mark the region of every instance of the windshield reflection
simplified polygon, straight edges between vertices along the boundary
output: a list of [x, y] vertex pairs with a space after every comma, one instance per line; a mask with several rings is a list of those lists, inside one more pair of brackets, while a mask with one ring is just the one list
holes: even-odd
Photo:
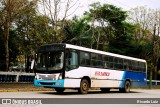
[[39, 53], [37, 58], [36, 65], [36, 69], [39, 70], [61, 70], [63, 67], [64, 56], [64, 52], [59, 51], [57, 52], [42, 53]]

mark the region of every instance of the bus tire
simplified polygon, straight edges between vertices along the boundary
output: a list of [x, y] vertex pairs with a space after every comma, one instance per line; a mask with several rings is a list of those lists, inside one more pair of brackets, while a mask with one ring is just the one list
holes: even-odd
[[89, 83], [86, 79], [82, 79], [80, 84], [80, 88], [78, 90], [79, 93], [82, 94], [87, 94], [89, 89]]
[[65, 89], [63, 88], [55, 88], [55, 89], [58, 94], [62, 94], [63, 93]]
[[130, 81], [126, 80], [128, 81], [125, 81], [124, 88], [120, 88], [120, 90], [119, 88], [120, 92], [127, 93], [129, 93], [131, 88], [131, 84]]
[[104, 93], [111, 91], [110, 90], [110, 88], [100, 88], [101, 92]]

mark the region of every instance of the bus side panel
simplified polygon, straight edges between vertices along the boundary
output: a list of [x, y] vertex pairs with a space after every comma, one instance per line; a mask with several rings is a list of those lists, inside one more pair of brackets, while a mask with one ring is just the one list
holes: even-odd
[[90, 77], [90, 68], [88, 67], [79, 67], [79, 68], [68, 71], [65, 72], [65, 78], [64, 87], [69, 88], [76, 88], [80, 87], [80, 85], [81, 79], [85, 76]]
[[65, 78], [70, 79], [76, 79], [74, 78], [79, 79], [80, 79], [84, 77], [85, 76], [91, 77], [90, 76], [90, 68], [88, 67], [79, 67], [79, 68], [68, 71], [65, 72]]
[[119, 87], [120, 81], [108, 80], [91, 80], [91, 87], [93, 87], [97, 88], [95, 87], [100, 88], [108, 88], [106, 87], [111, 88], [115, 88]]
[[[118, 88], [120, 85], [122, 77], [123, 77], [124, 71], [113, 70], [105, 69], [98, 69], [95, 68], [90, 71], [92, 71], [91, 74], [91, 87], [100, 87], [98, 88], [103, 87], [104, 89], [104, 87], [108, 88], [106, 87], [114, 88]], [[102, 73], [97, 75], [96, 71], [97, 72], [101, 72]], [[107, 75], [108, 74], [110, 75]]]
[[125, 71], [123, 75], [122, 80], [120, 84], [120, 87], [123, 88], [124, 86], [125, 80], [128, 79], [131, 81], [131, 87], [145, 87], [146, 85], [146, 73], [140, 72], [135, 72]]
[[81, 79], [65, 79], [64, 83], [64, 87], [67, 88], [79, 88], [80, 86]]

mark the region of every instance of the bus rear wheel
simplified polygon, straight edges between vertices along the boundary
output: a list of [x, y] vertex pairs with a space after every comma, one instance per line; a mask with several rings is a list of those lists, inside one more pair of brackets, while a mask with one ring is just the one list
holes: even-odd
[[86, 79], [82, 79], [80, 84], [80, 88], [78, 90], [79, 93], [83, 94], [87, 94], [89, 89], [89, 84], [87, 80]]
[[63, 93], [65, 89], [63, 88], [55, 88], [55, 89], [58, 94], [62, 94]]
[[120, 88], [120, 90], [119, 88], [120, 92], [127, 93], [129, 93], [131, 88], [131, 84], [130, 81], [125, 81], [124, 88]]
[[101, 92], [105, 93], [110, 91], [110, 88], [100, 88], [101, 90]]

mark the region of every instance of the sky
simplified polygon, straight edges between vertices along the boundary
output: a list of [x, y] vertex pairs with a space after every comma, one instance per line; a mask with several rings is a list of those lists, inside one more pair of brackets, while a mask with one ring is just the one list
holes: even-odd
[[[76, 7], [75, 5], [72, 10], [69, 11], [71, 12], [75, 12], [69, 17], [72, 17], [72, 15], [82, 16], [84, 12], [84, 11], [88, 11], [89, 9], [89, 4], [96, 2], [99, 2], [103, 4], [105, 3], [114, 5], [123, 9], [124, 10], [129, 10], [138, 6], [144, 6], [148, 8], [156, 9], [160, 9], [160, 0], [80, 0], [76, 3]], [[80, 8], [76, 9], [78, 5], [78, 7]]]
[[[72, 17], [76, 15], [77, 16], [81, 17], [85, 11], [89, 11], [90, 6], [89, 5], [95, 2], [100, 2], [102, 4], [110, 4], [115, 5], [115, 6], [123, 9], [124, 10], [129, 10], [133, 8], [135, 8], [139, 6], [144, 6], [148, 8], [155, 9], [160, 9], [160, 0], [70, 0], [72, 1], [70, 5], [71, 7], [68, 12], [67, 15], [68, 16], [67, 19], [72, 19]], [[58, 15], [61, 20], [64, 16], [65, 7], [67, 0], [61, 0], [61, 6], [59, 11], [59, 15]], [[43, 15], [43, 6], [40, 5], [39, 8], [40, 11]], [[53, 11], [51, 12], [54, 12], [54, 5], [53, 0], [51, 0], [51, 3], [53, 7], [52, 6]], [[48, 13], [47, 15], [49, 15]]]

